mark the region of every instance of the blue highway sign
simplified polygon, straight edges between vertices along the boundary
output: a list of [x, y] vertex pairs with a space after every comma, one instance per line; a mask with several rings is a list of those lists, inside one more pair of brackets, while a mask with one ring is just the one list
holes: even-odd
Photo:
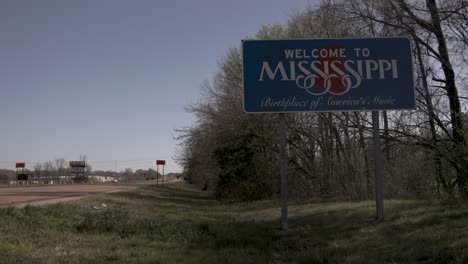
[[411, 48], [411, 44], [409, 38], [359, 38], [355, 39], [271, 40], [247, 40], [242, 43], [244, 93], [243, 91], [244, 111], [248, 113], [320, 111], [356, 111], [410, 109], [415, 108], [415, 100]]

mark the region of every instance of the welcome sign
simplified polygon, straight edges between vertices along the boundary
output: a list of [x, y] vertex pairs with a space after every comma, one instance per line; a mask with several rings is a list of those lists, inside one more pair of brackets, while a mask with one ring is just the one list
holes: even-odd
[[248, 113], [269, 112], [327, 111], [350, 111], [373, 110], [408, 109], [415, 108], [415, 101], [410, 40], [406, 38], [361, 38], [353, 39], [282, 40], [249, 40], [243, 41], [243, 57], [244, 111]]

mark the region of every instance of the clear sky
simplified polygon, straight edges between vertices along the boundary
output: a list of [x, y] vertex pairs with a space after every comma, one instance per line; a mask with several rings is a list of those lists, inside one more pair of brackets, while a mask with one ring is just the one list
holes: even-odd
[[183, 110], [185, 106], [200, 99], [200, 87], [205, 80], [211, 80], [217, 69], [217, 63], [229, 48], [240, 46], [241, 39], [253, 36], [264, 25], [286, 22], [291, 14], [306, 7], [313, 0], [0, 0], [0, 168], [14, 169], [15, 162], [26, 162], [27, 168], [32, 169], [35, 163], [62, 158], [76, 161], [83, 153], [94, 169], [113, 170], [116, 159], [118, 172], [127, 168], [155, 168], [155, 159], [167, 159], [165, 172], [181, 172], [172, 159], [177, 145], [174, 129], [189, 126], [194, 122], [194, 118]]

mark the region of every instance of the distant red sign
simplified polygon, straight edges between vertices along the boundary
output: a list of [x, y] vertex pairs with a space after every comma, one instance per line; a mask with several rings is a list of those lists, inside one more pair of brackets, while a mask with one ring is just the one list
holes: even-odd
[[19, 162], [21, 163], [16, 163], [16, 168], [25, 168], [25, 163], [23, 162]]
[[165, 162], [167, 161], [163, 160], [157, 160], [156, 163], [158, 165], [165, 165]]

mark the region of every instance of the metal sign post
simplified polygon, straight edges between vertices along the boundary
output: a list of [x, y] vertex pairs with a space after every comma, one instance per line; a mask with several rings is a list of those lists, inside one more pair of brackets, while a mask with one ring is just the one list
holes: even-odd
[[164, 160], [156, 160], [157, 170], [157, 176], [156, 174], [157, 182], [158, 185], [159, 168], [159, 165], [162, 165], [163, 174], [162, 175], [162, 187], [164, 187], [164, 168], [166, 161]]
[[279, 117], [279, 126], [280, 148], [280, 157], [281, 161], [280, 165], [281, 181], [280, 193], [281, 199], [280, 197], [281, 203], [281, 227], [283, 231], [288, 229], [288, 187], [288, 177], [287, 175], [288, 161], [286, 145], [286, 133], [285, 114], [280, 112]]
[[156, 172], [157, 170], [156, 179], [156, 185], [158, 185], [159, 171], [159, 166], [157, 163], [157, 168]]
[[374, 155], [375, 169], [375, 186], [376, 190], [375, 191], [376, 195], [375, 200], [376, 198], [376, 220], [383, 220], [384, 218], [383, 188], [382, 163], [382, 153], [380, 141], [380, 132], [379, 111], [372, 111], [373, 140]]

